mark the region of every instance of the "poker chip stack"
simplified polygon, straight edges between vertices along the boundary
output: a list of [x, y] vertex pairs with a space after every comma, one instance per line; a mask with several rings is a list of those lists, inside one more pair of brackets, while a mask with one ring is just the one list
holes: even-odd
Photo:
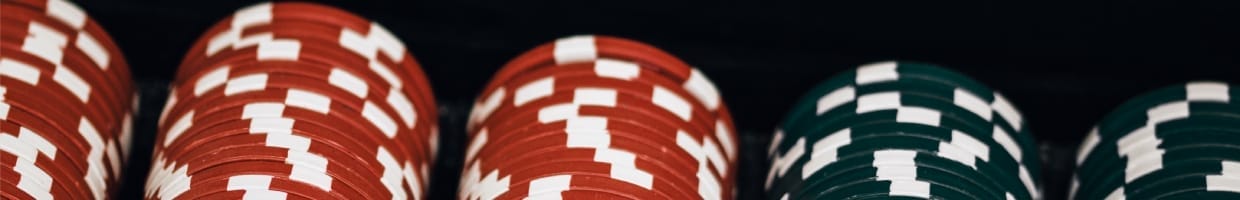
[[1070, 199], [1240, 199], [1240, 106], [1231, 104], [1232, 96], [1240, 97], [1240, 91], [1230, 89], [1230, 85], [1225, 83], [1201, 81], [1165, 87], [1128, 100], [1110, 113], [1090, 131], [1079, 150], [1076, 158], [1077, 168], [1070, 190]]
[[467, 125], [468, 141], [458, 199], [585, 199], [608, 198], [662, 199], [733, 199], [736, 168], [737, 140], [730, 116], [713, 84], [699, 71], [661, 50], [647, 44], [615, 37], [582, 35], [561, 38], [528, 51], [507, 63], [492, 79], [474, 105]]
[[184, 59], [171, 86], [171, 93], [161, 115], [145, 197], [149, 199], [331, 198], [336, 199], [419, 199], [425, 197], [429, 170], [437, 150], [436, 107], [428, 82], [416, 61], [397, 37], [377, 24], [340, 9], [309, 3], [263, 3], [241, 9], [213, 26], [196, 42]]
[[972, 79], [953, 71], [925, 63], [888, 61], [863, 65], [856, 69], [833, 77], [818, 85], [796, 104], [775, 132], [768, 150], [771, 164], [764, 183], [768, 199], [877, 199], [900, 198], [967, 199], [1039, 199], [1039, 162], [1034, 142], [1019, 112], [1003, 96]]
[[0, 164], [0, 199], [107, 199], [118, 188], [124, 160], [128, 157], [132, 114], [137, 104], [127, 64], [118, 48], [101, 26], [81, 9], [69, 2], [57, 0], [0, 0], [2, 42], [0, 53]]

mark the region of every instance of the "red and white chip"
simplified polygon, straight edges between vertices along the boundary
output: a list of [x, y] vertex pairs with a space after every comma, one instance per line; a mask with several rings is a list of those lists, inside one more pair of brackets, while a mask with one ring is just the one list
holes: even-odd
[[0, 0], [0, 47], [0, 119], [0, 147], [2, 154], [4, 181], [0, 183], [4, 198], [25, 199], [106, 199], [111, 197], [122, 177], [123, 162], [128, 154], [132, 116], [136, 99], [128, 67], [116, 45], [103, 29], [81, 9], [71, 3], [61, 0]]
[[437, 110], [428, 81], [419, 66], [397, 37], [377, 24], [340, 9], [309, 3], [289, 2], [285, 3], [263, 3], [243, 8], [214, 25], [194, 45], [182, 61], [166, 104], [159, 118], [153, 164], [147, 184], [145, 197], [149, 199], [196, 198], [258, 198], [307, 199], [330, 198], [355, 199], [425, 199], [430, 168], [437, 152]]
[[601, 36], [572, 36], [537, 47], [510, 61], [492, 79], [475, 102], [467, 123], [468, 142], [458, 199], [559, 199], [577, 195], [642, 199], [732, 199], [737, 145], [731, 118], [712, 83], [700, 72], [667, 53], [647, 44], [620, 38]]

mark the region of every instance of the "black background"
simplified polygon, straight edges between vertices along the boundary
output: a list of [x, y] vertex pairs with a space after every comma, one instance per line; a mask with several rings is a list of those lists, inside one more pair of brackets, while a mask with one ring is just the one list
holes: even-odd
[[[378, 22], [401, 38], [424, 67], [440, 102], [444, 152], [434, 172], [432, 199], [453, 199], [461, 159], [463, 119], [472, 101], [495, 69], [524, 50], [563, 36], [588, 33], [614, 35], [643, 41], [664, 49], [701, 69], [715, 81], [733, 113], [744, 140], [740, 198], [756, 199], [765, 172], [763, 150], [771, 130], [792, 102], [818, 81], [862, 63], [893, 59], [924, 61], [947, 66], [974, 77], [1004, 93], [1023, 112], [1041, 144], [1047, 172], [1044, 178], [1048, 199], [1061, 199], [1070, 171], [1070, 153], [1095, 121], [1123, 100], [1156, 87], [1198, 79], [1236, 81], [1240, 10], [1228, 1], [828, 1], [809, 2], [770, 0], [684, 2], [680, 1], [556, 1], [442, 0], [436, 1], [324, 1]], [[253, 1], [96, 0], [77, 3], [108, 30], [123, 50], [141, 88], [143, 105], [135, 139], [135, 151], [121, 195], [125, 199], [139, 199], [148, 163], [155, 122], [166, 94], [166, 85], [185, 52], [207, 27]]]

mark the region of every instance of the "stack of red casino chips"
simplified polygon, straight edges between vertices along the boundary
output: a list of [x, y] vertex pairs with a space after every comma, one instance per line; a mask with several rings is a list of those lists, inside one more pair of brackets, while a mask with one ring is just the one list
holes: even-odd
[[102, 27], [77, 6], [62, 0], [0, 0], [1, 27], [2, 37], [0, 55], [0, 150], [0, 196], [4, 199], [109, 199], [122, 177], [123, 162], [128, 155], [132, 115], [137, 107], [129, 69], [119, 49]]
[[491, 80], [473, 107], [467, 128], [469, 139], [458, 199], [544, 199], [621, 198], [646, 199], [732, 199], [736, 168], [737, 140], [731, 118], [714, 85], [699, 71], [673, 56], [648, 44], [615, 37], [586, 35], [567, 37], [536, 47], [510, 61]]
[[212, 27], [196, 42], [184, 59], [172, 84], [172, 91], [161, 117], [145, 197], [149, 199], [252, 198], [420, 199], [425, 197], [432, 163], [437, 150], [437, 113], [432, 92], [421, 68], [398, 38], [378, 24], [337, 8], [307, 3], [262, 3], [241, 9]]

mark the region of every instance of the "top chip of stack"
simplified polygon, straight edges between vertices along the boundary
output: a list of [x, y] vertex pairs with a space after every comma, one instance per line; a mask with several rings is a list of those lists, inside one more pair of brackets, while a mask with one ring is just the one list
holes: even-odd
[[902, 197], [958, 199], [1039, 199], [1039, 162], [1032, 138], [1019, 112], [1003, 96], [972, 79], [953, 71], [926, 63], [886, 61], [868, 64], [835, 76], [818, 85], [797, 103], [777, 129], [768, 151], [771, 164], [764, 184], [768, 199], [825, 199]]
[[376, 23], [339, 9], [311, 3], [262, 3], [241, 9], [213, 26], [198, 40], [186, 55], [171, 86], [172, 90], [160, 118], [151, 170], [146, 189], [147, 199], [250, 198], [420, 199], [425, 197], [429, 172], [437, 150], [437, 122], [434, 98], [422, 70], [397, 37]]
[[122, 177], [123, 161], [128, 157], [132, 114], [136, 106], [136, 100], [128, 67], [122, 54], [105, 30], [83, 10], [70, 2], [58, 0], [0, 0], [2, 42], [0, 53], [0, 151], [1, 199], [105, 199], [111, 197]]
[[509, 62], [494, 76], [474, 105], [467, 128], [469, 140], [458, 199], [475, 199], [568, 198], [573, 199], [620, 198], [651, 199], [733, 199], [736, 168], [736, 136], [730, 116], [713, 84], [699, 71], [667, 53], [647, 44], [615, 37], [583, 35], [561, 38], [528, 51]]
[[1111, 112], [1089, 132], [1078, 151], [1076, 162], [1077, 166], [1069, 194], [1071, 199], [1240, 199], [1240, 120], [1240, 106], [1230, 104], [1233, 97], [1239, 97], [1240, 91], [1231, 89], [1229, 84], [1220, 82], [1198, 81], [1158, 89], [1129, 100]]

